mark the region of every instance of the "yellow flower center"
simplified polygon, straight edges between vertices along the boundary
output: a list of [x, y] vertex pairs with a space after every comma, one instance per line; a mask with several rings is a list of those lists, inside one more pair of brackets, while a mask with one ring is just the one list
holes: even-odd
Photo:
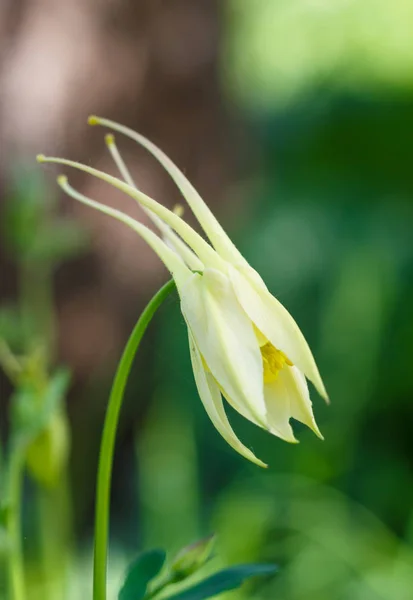
[[284, 365], [292, 366], [293, 364], [284, 353], [269, 342], [260, 347], [263, 362], [264, 378], [264, 383], [272, 383], [277, 379], [279, 371], [284, 367]]

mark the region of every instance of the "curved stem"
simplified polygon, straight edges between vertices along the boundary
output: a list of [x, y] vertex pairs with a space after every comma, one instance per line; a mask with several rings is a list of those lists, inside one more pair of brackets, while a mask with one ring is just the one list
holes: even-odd
[[106, 586], [110, 497], [110, 492], [115, 439], [121, 406], [128, 377], [134, 358], [143, 335], [155, 312], [169, 294], [175, 287], [174, 281], [170, 279], [155, 295], [150, 301], [142, 313], [129, 338], [119, 363], [112, 388], [106, 413], [101, 443], [97, 481], [95, 524], [93, 594], [94, 600], [106, 600]]
[[10, 543], [8, 562], [9, 588], [12, 600], [25, 600], [25, 594], [24, 573], [21, 534], [21, 493], [24, 463], [24, 453], [18, 445], [11, 453], [11, 457], [9, 469], [9, 487], [10, 512], [7, 522], [7, 526]]

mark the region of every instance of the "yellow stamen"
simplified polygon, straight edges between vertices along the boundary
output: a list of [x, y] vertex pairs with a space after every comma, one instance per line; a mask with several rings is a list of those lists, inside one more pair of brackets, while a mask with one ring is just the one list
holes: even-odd
[[272, 383], [277, 379], [279, 371], [284, 367], [284, 365], [292, 366], [293, 364], [284, 353], [268, 342], [260, 348], [263, 362], [264, 378], [264, 383]]
[[174, 205], [173, 210], [173, 211], [177, 216], [182, 217], [184, 213], [184, 208], [182, 204], [178, 203]]
[[107, 146], [111, 146], [115, 145], [115, 138], [113, 134], [106, 134], [105, 137], [105, 142]]

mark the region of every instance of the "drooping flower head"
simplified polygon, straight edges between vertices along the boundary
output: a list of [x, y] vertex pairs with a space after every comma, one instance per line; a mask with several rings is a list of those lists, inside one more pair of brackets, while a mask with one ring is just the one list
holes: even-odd
[[162, 151], [146, 138], [126, 127], [105, 119], [90, 117], [90, 125], [101, 125], [128, 136], [145, 148], [159, 161], [175, 182], [208, 238], [209, 243], [184, 221], [182, 217], [140, 191], [134, 182], [117, 148], [113, 134], [106, 135], [106, 143], [121, 174], [120, 179], [82, 164], [59, 158], [38, 156], [38, 161], [57, 163], [74, 167], [107, 182], [131, 197], [145, 210], [159, 230], [160, 236], [138, 221], [120, 211], [90, 199], [72, 188], [64, 175], [57, 178], [62, 189], [75, 199], [121, 221], [136, 231], [154, 250], [173, 276], [179, 294], [182, 312], [188, 328], [190, 355], [198, 392], [210, 419], [228, 444], [245, 457], [261, 466], [266, 466], [239, 440], [228, 421], [222, 398], [247, 419], [288, 442], [297, 442], [290, 424], [291, 418], [301, 421], [322, 438], [314, 418], [306, 379], [313, 383], [320, 395], [327, 400], [327, 395], [312, 353], [299, 327], [286, 309], [269, 291], [259, 275], [239, 252], [209, 208], [186, 177]]

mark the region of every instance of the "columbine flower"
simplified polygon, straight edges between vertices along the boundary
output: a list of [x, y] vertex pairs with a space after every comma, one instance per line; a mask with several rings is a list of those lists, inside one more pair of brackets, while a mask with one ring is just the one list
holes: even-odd
[[209, 239], [210, 244], [205, 240], [179, 216], [140, 191], [135, 185], [117, 149], [113, 135], [106, 135], [106, 142], [124, 181], [82, 164], [63, 159], [38, 156], [39, 162], [53, 162], [75, 167], [111, 184], [133, 198], [141, 205], [161, 231], [162, 238], [144, 225], [118, 210], [108, 207], [86, 197], [72, 188], [64, 176], [58, 177], [58, 183], [70, 196], [127, 224], [147, 241], [173, 275], [180, 298], [182, 313], [188, 327], [190, 353], [196, 384], [202, 401], [208, 414], [218, 431], [233, 448], [245, 457], [261, 466], [266, 466], [236, 437], [225, 412], [222, 396], [240, 413], [249, 420], [288, 442], [296, 442], [290, 423], [291, 418], [301, 421], [322, 438], [314, 418], [306, 378], [312, 382], [322, 397], [327, 400], [326, 392], [310, 349], [295, 321], [278, 300], [269, 292], [262, 279], [238, 251], [208, 207], [184, 175], [168, 157], [149, 140], [129, 129], [109, 120], [91, 117], [88, 122], [93, 125], [101, 125], [124, 134], [146, 148], [161, 164], [176, 183]]

